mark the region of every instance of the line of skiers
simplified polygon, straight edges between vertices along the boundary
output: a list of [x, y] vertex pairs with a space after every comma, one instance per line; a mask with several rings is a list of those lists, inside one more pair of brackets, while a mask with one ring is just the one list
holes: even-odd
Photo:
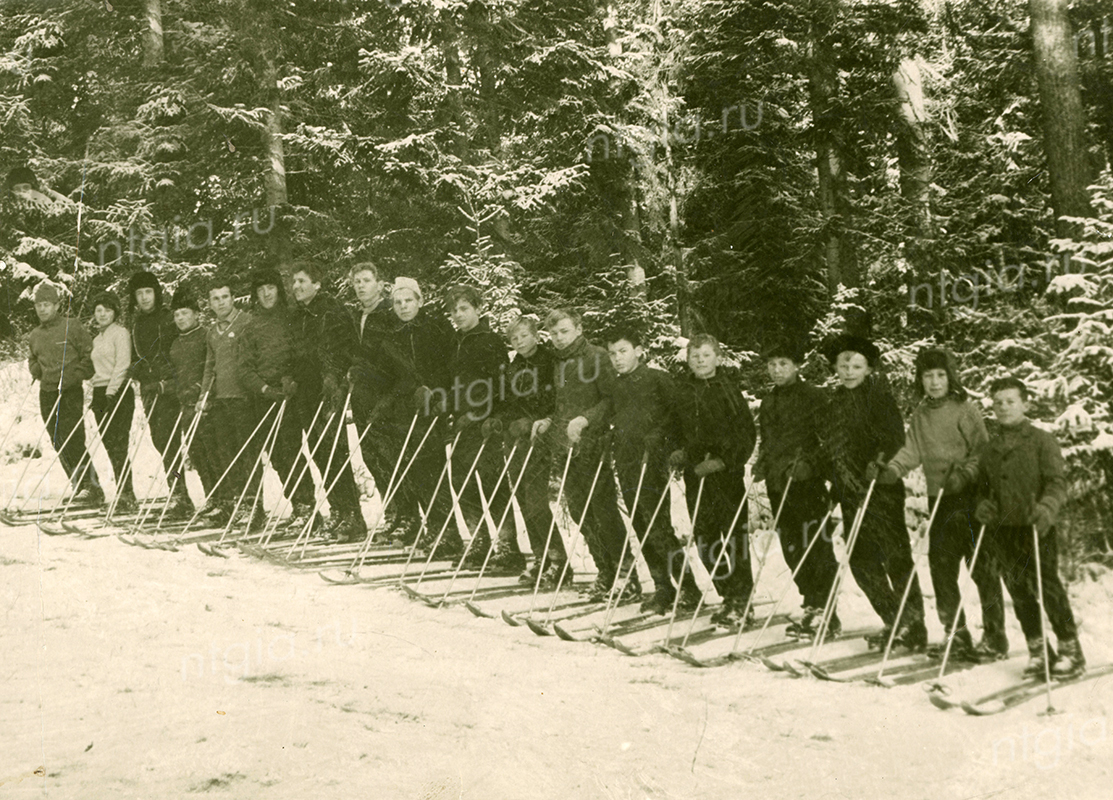
[[[619, 585], [622, 603], [640, 599], [645, 612], [695, 607], [700, 596], [670, 518], [668, 498], [671, 477], [682, 473], [696, 548], [723, 601], [711, 621], [732, 628], [752, 624], [753, 573], [748, 535], [745, 470], [758, 442], [757, 431], [738, 379], [720, 363], [720, 343], [708, 334], [691, 337], [683, 380], [647, 364], [637, 331], [613, 329], [603, 347], [584, 338], [581, 317], [571, 309], [553, 309], [544, 320], [548, 343], [533, 318], [519, 317], [504, 331], [510, 345], [490, 327], [477, 289], [453, 285], [444, 297], [451, 322], [425, 312], [419, 283], [400, 276], [388, 292], [374, 263], [356, 264], [349, 275], [359, 305], [350, 310], [321, 289], [322, 274], [314, 263], [294, 264], [290, 303], [280, 273], [265, 268], [251, 275], [252, 311], [237, 309], [228, 279], [210, 281], [207, 303], [216, 321], [204, 327], [197, 299], [180, 290], [165, 310], [157, 277], [142, 271], [128, 281], [129, 330], [121, 325], [119, 301], [107, 292], [92, 299], [96, 337], [61, 313], [61, 294], [45, 281], [33, 293], [40, 324], [30, 335], [30, 370], [40, 382], [41, 413], [75, 489], [91, 502], [104, 501], [94, 470], [84, 469], [83, 380], [93, 385], [92, 408], [116, 476], [124, 474], [135, 382], [153, 440], [169, 477], [183, 471], [182, 438], [208, 498], [202, 512], [224, 523], [263, 453], [282, 479], [293, 508], [290, 528], [314, 524], [342, 543], [368, 535], [342, 429], [350, 407], [365, 462], [380, 489], [397, 484], [389, 517], [394, 537], [477, 567], [494, 550], [488, 574], [521, 574], [521, 582], [554, 591], [573, 574], [549, 504], [553, 478], [599, 572], [589, 594], [602, 602]], [[832, 591], [838, 571], [829, 508], [840, 505], [845, 535], [860, 515], [849, 569], [885, 627], [872, 643], [883, 647], [889, 638], [917, 651], [927, 645], [924, 609], [904, 517], [904, 475], [921, 466], [935, 511], [929, 532], [929, 563], [939, 616], [959, 658], [983, 661], [1007, 656], [1002, 581], [1010, 593], [1030, 651], [1026, 674], [1042, 674], [1046, 663], [1059, 677], [1079, 674], [1085, 666], [1067, 594], [1059, 577], [1055, 524], [1066, 495], [1063, 460], [1056, 439], [1027, 421], [1027, 388], [1017, 378], [1000, 379], [990, 388], [999, 429], [992, 438], [961, 383], [954, 357], [942, 348], [925, 348], [916, 359], [915, 391], [922, 398], [907, 429], [880, 367], [880, 352], [869, 340], [843, 334], [822, 349], [839, 378], [833, 391], [806, 384], [800, 374], [802, 344], [782, 341], [764, 353], [772, 388], [760, 404], [760, 446], [753, 472], [776, 509], [781, 548], [805, 603], [793, 635], [813, 636], [827, 607], [827, 636], [841, 631]], [[959, 563], [970, 564], [981, 602], [984, 637], [975, 645], [960, 608]], [[618, 500], [619, 494], [655, 586], [643, 597]], [[318, 468], [331, 510], [327, 524], [315, 518], [313, 480], [304, 480], [307, 449]], [[534, 559], [529, 567], [518, 545], [511, 500], [519, 505]], [[171, 481], [177, 515], [195, 513], [183, 480]], [[1042, 641], [1041, 604], [1058, 639], [1058, 653]], [[476, 538], [467, 549], [450, 519], [457, 511]], [[246, 505], [239, 521], [247, 531], [260, 525], [261, 510]], [[135, 504], [130, 487], [119, 486], [124, 503]]]

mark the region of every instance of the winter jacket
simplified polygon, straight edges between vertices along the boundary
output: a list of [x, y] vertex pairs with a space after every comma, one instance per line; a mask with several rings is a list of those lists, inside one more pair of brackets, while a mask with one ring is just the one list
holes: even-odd
[[465, 415], [470, 421], [483, 420], [490, 416], [499, 405], [500, 383], [505, 391], [506, 366], [509, 362], [507, 347], [502, 338], [492, 331], [486, 318], [481, 318], [475, 327], [467, 331], [455, 331], [454, 346], [451, 368], [453, 380], [448, 390], [448, 408], [458, 418]]
[[752, 415], [738, 382], [720, 367], [711, 379], [700, 379], [691, 374], [680, 382], [676, 397], [676, 406], [681, 425], [683, 448], [691, 465], [698, 463], [708, 456], [722, 460], [728, 472], [743, 476], [745, 466], [753, 452], [756, 441], [756, 431]]
[[299, 387], [299, 394], [304, 390], [307, 397], [318, 397], [327, 385], [339, 390], [344, 386], [357, 340], [355, 325], [348, 311], [339, 301], [319, 290], [308, 303], [298, 304], [291, 311], [291, 326], [294, 338], [293, 376]]
[[60, 377], [62, 389], [78, 386], [85, 380], [93, 377], [94, 369], [91, 357], [93, 342], [88, 330], [79, 322], [59, 314], [49, 323], [41, 323], [30, 332], [28, 342], [30, 350], [28, 364], [32, 377], [40, 381], [40, 392], [58, 391]]
[[505, 401], [502, 406], [500, 416], [507, 423], [522, 420], [534, 421], [551, 417], [555, 408], [555, 394], [553, 379], [556, 354], [550, 343], [539, 343], [533, 354], [527, 357], [515, 352], [506, 373]]
[[1037, 506], [1044, 506], [1055, 521], [1066, 498], [1067, 488], [1064, 462], [1059, 445], [1054, 436], [1033, 426], [1030, 421], [1024, 420], [1021, 424], [1009, 428], [1003, 427], [983, 445], [978, 455], [978, 485], [980, 498], [993, 500], [997, 504], [999, 524], [1006, 526], [1027, 526], [1035, 523]]
[[357, 308], [352, 311], [356, 326], [357, 340], [353, 353], [351, 372], [353, 380], [353, 404], [359, 413], [364, 412], [378, 416], [392, 409], [403, 417], [412, 414], [412, 399], [414, 391], [419, 384], [410, 364], [401, 354], [392, 336], [400, 322], [384, 300], [364, 318], [362, 308]]
[[147, 314], [136, 310], [131, 329], [131, 339], [134, 359], [130, 371], [130, 377], [138, 381], [141, 385], [173, 380], [173, 374], [169, 356], [171, 346], [178, 333], [172, 314], [168, 309], [157, 307]]
[[240, 383], [247, 392], [254, 396], [261, 395], [264, 387], [282, 390], [282, 377], [292, 377], [294, 346], [290, 312], [284, 304], [279, 303], [270, 309], [257, 307], [244, 327], [236, 349], [237, 366]]
[[210, 394], [211, 398], [218, 399], [247, 398], [247, 393], [240, 374], [238, 350], [245, 331], [253, 322], [253, 316], [248, 312], [234, 308], [226, 322], [217, 321], [207, 330], [207, 352], [201, 390]]
[[964, 475], [967, 485], [972, 484], [977, 474], [977, 451], [989, 439], [980, 411], [969, 401], [947, 397], [940, 400], [925, 398], [914, 411], [908, 430], [905, 444], [889, 464], [902, 478], [918, 466], [923, 466], [929, 496], [935, 497], [941, 488], [952, 465]]
[[613, 451], [616, 464], [622, 466], [640, 464], [643, 454], [647, 453], [650, 463], [661, 464], [681, 442], [681, 426], [677, 416], [678, 401], [676, 381], [666, 372], [642, 363], [629, 373], [616, 375], [610, 386], [610, 398], [608, 416], [614, 430]]
[[204, 376], [208, 345], [208, 329], [204, 326], [198, 325], [188, 331], [179, 332], [171, 348], [170, 356], [175, 376], [174, 386], [176, 397], [183, 406], [194, 406], [200, 397]]
[[427, 314], [423, 309], [411, 321], [399, 323], [392, 333], [391, 337], [399, 352], [408, 362], [421, 385], [431, 389], [437, 388], [450, 389], [452, 380], [450, 362], [454, 344], [454, 330], [447, 320]]
[[831, 478], [840, 489], [863, 497], [869, 485], [864, 476], [866, 466], [880, 455], [883, 462], [889, 461], [905, 443], [904, 423], [887, 382], [877, 375], [868, 375], [861, 384], [852, 390], [840, 385], [832, 392], [831, 411], [828, 427], [824, 433], [824, 448], [831, 465]]
[[90, 382], [93, 388], [104, 387], [108, 396], [115, 396], [127, 380], [127, 376], [131, 363], [131, 350], [130, 335], [124, 326], [114, 323], [97, 333], [93, 340], [91, 357], [95, 372]]
[[583, 436], [589, 439], [600, 439], [606, 430], [616, 374], [606, 351], [582, 336], [564, 350], [556, 352], [552, 384], [555, 388], [555, 404], [550, 433], [553, 442], [563, 448], [568, 448], [567, 427], [569, 422], [580, 415], [586, 417], [590, 423]]
[[798, 461], [808, 466], [816, 478], [824, 477], [829, 471], [821, 444], [821, 437], [829, 423], [830, 403], [828, 392], [797, 379], [786, 386], [774, 386], [761, 402], [759, 409], [759, 421], [761, 436], [759, 454], [754, 472], [765, 479], [769, 487], [776, 491], [782, 490], [787, 483], [787, 471]]

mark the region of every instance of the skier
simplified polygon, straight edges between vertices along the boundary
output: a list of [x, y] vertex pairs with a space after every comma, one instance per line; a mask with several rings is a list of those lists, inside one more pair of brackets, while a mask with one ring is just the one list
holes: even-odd
[[93, 338], [91, 357], [95, 372], [90, 382], [92, 389], [91, 406], [115, 476], [118, 501], [115, 507], [126, 513], [135, 511], [137, 507], [135, 495], [131, 484], [124, 481], [131, 425], [134, 414], [134, 395], [127, 378], [131, 362], [131, 344], [129, 331], [119, 322], [121, 308], [119, 300], [113, 293], [104, 292], [93, 298], [94, 322], [98, 331]]
[[941, 488], [944, 492], [929, 533], [929, 562], [939, 618], [948, 634], [955, 629], [952, 653], [961, 660], [988, 661], [1006, 658], [1008, 651], [1001, 580], [992, 567], [992, 559], [980, 554], [972, 574], [981, 600], [984, 636], [976, 648], [963, 616], [954, 627], [960, 603], [958, 580], [960, 562], [964, 558], [969, 566], [979, 531], [975, 521], [977, 452], [989, 438], [979, 409], [970, 402], [958, 376], [957, 362], [951, 353], [941, 348], [927, 347], [917, 353], [914, 389], [921, 401], [912, 415], [904, 446], [879, 476], [880, 484], [894, 484], [918, 466], [923, 466], [930, 503], [934, 503]]
[[987, 525], [987, 548], [999, 568], [1027, 642], [1030, 659], [1023, 673], [1027, 677], [1041, 677], [1045, 672], [1043, 629], [1034, 555], [1033, 526], [1038, 536], [1044, 610], [1058, 641], [1058, 654], [1047, 646], [1051, 675], [1064, 680], [1084, 673], [1085, 663], [1068, 594], [1058, 574], [1058, 545], [1055, 525], [1068, 492], [1061, 449], [1052, 435], [1033, 426], [1028, 417], [1028, 388], [1016, 377], [995, 379], [990, 388], [996, 419], [1000, 427], [979, 452], [977, 481], [979, 500], [975, 514], [978, 521]]
[[40, 381], [40, 411], [62, 466], [73, 485], [74, 502], [101, 504], [105, 499], [93, 469], [85, 469], [85, 477], [81, 478], [81, 463], [87, 458], [84, 425], [84, 398], [83, 381], [93, 376], [94, 370], [91, 358], [93, 340], [83, 325], [60, 312], [61, 296], [57, 287], [44, 280], [36, 286], [33, 297], [39, 325], [30, 332], [28, 367], [33, 379]]
[[[672, 608], [675, 595], [673, 574], [682, 588], [681, 606], [687, 610], [699, 603], [699, 593], [693, 580], [682, 572], [683, 551], [677, 548], [677, 539], [671, 523], [667, 498], [651, 527], [650, 523], [661, 495], [669, 491], [669, 458], [681, 440], [680, 422], [677, 416], [679, 403], [676, 382], [665, 371], [645, 365], [641, 337], [636, 331], [619, 329], [608, 335], [608, 354], [617, 376], [610, 388], [609, 420], [613, 423], [613, 459], [620, 489], [631, 518], [634, 532], [642, 546], [642, 553], [654, 582], [654, 594], [643, 602], [642, 611], [666, 615]], [[632, 576], [626, 591], [632, 595], [639, 586]], [[631, 554], [628, 568], [633, 571], [633, 558]], [[672, 568], [679, 557], [681, 568]], [[613, 567], [609, 572], [609, 580], [613, 580]], [[644, 478], [640, 468], [645, 461]]]
[[[838, 569], [832, 548], [830, 528], [824, 522], [827, 517], [828, 494], [824, 477], [830, 470], [821, 453], [820, 436], [827, 423], [829, 401], [824, 391], [803, 381], [798, 374], [804, 359], [803, 349], [793, 342], [783, 340], [765, 351], [768, 376], [774, 385], [761, 403], [759, 414], [761, 438], [759, 453], [754, 469], [755, 480], [764, 481], [772, 508], [781, 508], [778, 530], [782, 553], [791, 570], [795, 570], [795, 582], [803, 601], [803, 617], [788, 626], [789, 635], [807, 638], [814, 636]], [[836, 608], [832, 610], [827, 632], [834, 637], [842, 631]], [[808, 559], [800, 565], [805, 552]]]
[[[832, 393], [832, 411], [826, 434], [825, 448], [831, 464], [832, 494], [841, 505], [844, 522], [853, 520], [865, 498], [869, 485], [905, 443], [903, 420], [886, 381], [876, 372], [881, 356], [875, 344], [858, 336], [840, 335], [827, 348], [825, 354], [836, 369], [841, 384]], [[863, 592], [884, 623], [884, 631], [867, 639], [872, 647], [885, 647], [894, 626], [897, 630], [896, 641], [911, 649], [923, 649], [928, 641], [918, 577], [914, 577], [902, 619], [896, 619], [903, 589], [915, 569], [904, 519], [904, 484], [899, 480], [894, 484], [876, 485], [860, 525], [856, 544], [850, 558], [850, 569]]]
[[[748, 509], [743, 507], [732, 532], [731, 526], [745, 493], [745, 466], [754, 450], [756, 433], [752, 416], [738, 381], [720, 365], [720, 342], [710, 334], [697, 334], [690, 339], [687, 347], [688, 375], [680, 382], [677, 397], [677, 409], [681, 423], [683, 448], [669, 458], [675, 468], [683, 468], [689, 513], [695, 515], [694, 533], [699, 553], [723, 601], [722, 606], [711, 618], [712, 623], [729, 627], [749, 624], [753, 618], [752, 607], [746, 619], [742, 619], [754, 587], [748, 551]], [[696, 501], [701, 479], [704, 485], [697, 512]]]

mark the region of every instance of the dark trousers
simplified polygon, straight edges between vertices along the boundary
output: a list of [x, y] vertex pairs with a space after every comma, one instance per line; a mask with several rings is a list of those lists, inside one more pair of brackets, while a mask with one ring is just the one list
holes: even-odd
[[[668, 471], [667, 465], [660, 460], [651, 460], [647, 464], [639, 495], [638, 483], [641, 472], [641, 463], [620, 462], [615, 465], [625, 505], [630, 512], [633, 530], [638, 539], [642, 543], [641, 550], [657, 590], [672, 586], [672, 577], [680, 578], [684, 555], [680, 548], [671, 522]], [[654, 513], [659, 504], [660, 508], [654, 520]], [[604, 472], [600, 477], [601, 482], [606, 476]], [[637, 494], [637, 505], [633, 506]]]
[[[180, 471], [182, 461], [180, 455], [178, 443], [183, 432], [182, 424], [179, 420], [180, 404], [174, 395], [164, 393], [153, 397], [141, 397], [142, 404], [152, 440], [162, 459], [168, 484], [174, 484], [174, 473]], [[187, 494], [185, 482], [179, 478], [175, 486], [175, 493], [182, 497]]]
[[86, 486], [99, 486], [95, 472], [90, 466], [82, 472], [87, 463], [86, 440], [84, 426], [84, 391], [81, 383], [61, 390], [61, 400], [57, 390], [43, 388], [40, 392], [40, 413], [51, 439], [52, 446], [59, 455], [59, 460], [75, 491], [79, 491]]
[[[568, 559], [563, 541], [555, 526], [550, 501], [549, 487], [551, 463], [551, 452], [540, 440], [536, 443], [527, 463], [525, 459], [530, 445], [524, 438], [515, 450], [507, 477], [511, 487], [517, 486], [515, 494], [526, 527], [526, 531], [535, 561], [539, 563], [544, 552], [546, 564], [554, 563], [561, 566]], [[546, 538], [549, 538], [549, 549], [545, 554]]]
[[[446, 438], [451, 441], [447, 416], [431, 416], [418, 419], [403, 458], [403, 468], [412, 458], [413, 462], [406, 477], [400, 481], [396, 501], [398, 513], [405, 518], [416, 519], [425, 514], [425, 530], [430, 542], [444, 529], [448, 542], [458, 541], [457, 533], [445, 524], [453, 513], [446, 471]], [[432, 430], [419, 451], [418, 446], [432, 425]]]
[[224, 503], [235, 503], [243, 492], [246, 504], [253, 502], [261, 471], [257, 468], [249, 483], [249, 477], [261, 451], [264, 440], [274, 420], [274, 411], [256, 432], [255, 427], [258, 422], [250, 400], [246, 398], [215, 398], [208, 403], [202, 425], [208, 424], [211, 441], [216, 444], [216, 467], [224, 478], [216, 492], [217, 498]]
[[[219, 460], [219, 450], [218, 443], [220, 436], [218, 431], [213, 430], [207, 419], [203, 418], [195, 428], [187, 452], [189, 463], [198, 474], [207, 499], [212, 497], [214, 487], [220, 478], [222, 470], [218, 468]], [[188, 432], [193, 419], [193, 410], [185, 409], [180, 425]], [[184, 484], [184, 472], [182, 477], [178, 479], [178, 484]]]
[[[904, 588], [911, 575], [912, 585], [902, 618], [906, 624], [924, 620], [923, 599], [918, 580], [915, 576], [911, 547], [904, 520], [904, 505], [905, 493], [903, 483], [893, 485], [876, 485], [862, 523], [850, 560], [850, 569], [856, 581], [885, 625], [897, 627], [901, 623], [896, 618]], [[851, 524], [861, 501], [858, 497], [844, 495], [840, 503], [846, 526]]]
[[122, 482], [128, 455], [131, 423], [133, 419], [135, 403], [133, 390], [125, 384], [111, 401], [107, 398], [106, 387], [94, 387], [93, 392], [94, 398], [93, 409], [100, 434], [115, 475], [117, 493], [133, 493]]
[[[499, 481], [505, 463], [501, 451], [501, 438], [493, 436], [486, 440], [485, 447], [480, 423], [472, 423], [464, 428], [453, 451], [451, 472], [452, 486], [462, 510], [464, 519], [474, 535], [481, 536], [481, 541], [486, 541], [484, 534], [486, 530], [479, 488], [481, 481], [483, 494], [487, 501], [489, 511], [495, 525], [501, 518], [510, 501], [509, 486], [506, 475]], [[512, 547], [512, 552], [518, 552], [516, 537], [512, 535], [513, 521], [507, 513], [503, 528], [512, 532], [499, 538], [505, 547]], [[482, 445], [483, 453], [478, 452]]]
[[[820, 525], [827, 514], [827, 491], [822, 480], [794, 481], [788, 491], [788, 497], [784, 498], [785, 488], [766, 485], [774, 515], [781, 508], [778, 531], [782, 552], [790, 569], [796, 572], [795, 583], [803, 599], [805, 608], [824, 608], [838, 569], [832, 546], [832, 526], [829, 520], [821, 529]], [[807, 559], [800, 565], [806, 551]]]
[[[724, 601], [747, 602], [754, 588], [747, 529], [748, 508], [743, 506], [732, 532], [731, 527], [745, 492], [745, 483], [742, 475], [723, 470], [705, 477], [701, 496], [699, 490], [700, 480], [690, 468], [685, 474], [686, 497], [689, 514], [694, 516], [694, 535], [701, 560], [710, 573], [716, 589]], [[696, 507], [697, 495], [700, 495], [698, 513]]]
[[[282, 419], [269, 444], [270, 462], [278, 475], [291, 502], [298, 504], [312, 504], [314, 500], [313, 482], [304, 456], [301, 451], [302, 441], [302, 422], [292, 401], [287, 403]], [[271, 409], [272, 401], [260, 398], [253, 401], [254, 425], [258, 424]], [[278, 410], [277, 405], [263, 423], [257, 436], [260, 442], [264, 441], [273, 424]], [[303, 477], [298, 481], [299, 473]]]
[[328, 495], [328, 501], [334, 513], [346, 514], [351, 513], [361, 514], [358, 492], [351, 467], [345, 420], [341, 416], [339, 407], [333, 414], [326, 408], [321, 410], [314, 425], [309, 429], [320, 398], [315, 396], [291, 404], [297, 407], [292, 409], [288, 406], [286, 414], [290, 415], [293, 409], [301, 419], [300, 428], [307, 433], [309, 443], [314, 444], [323, 436], [314, 456], [314, 461], [320, 470], [326, 491], [332, 487]]
[[[929, 562], [939, 618], [948, 636], [955, 623], [961, 599], [958, 582], [960, 564], [964, 559], [969, 567], [980, 527], [972, 514], [976, 504], [976, 496], [972, 491], [956, 495], [944, 495], [941, 501], [929, 534], [930, 545]], [[984, 541], [972, 574], [981, 602], [985, 640], [1002, 651], [1007, 651], [1003, 590], [987, 540]], [[963, 630], [966, 626], [965, 612], [959, 616], [958, 629]]]
[[[995, 529], [988, 529], [986, 535], [989, 540], [983, 546], [991, 545], [993, 559], [1013, 600], [1015, 612], [1027, 641], [1041, 637], [1041, 623], [1032, 526], [1010, 527], [1003, 526]], [[1078, 632], [1066, 589], [1059, 576], [1057, 532], [1053, 529], [1040, 538], [1041, 577], [1044, 599], [1044, 606], [1053, 631], [1060, 642], [1077, 638]]]
[[[613, 577], [618, 567], [626, 532], [617, 504], [617, 494], [608, 456], [602, 442], [581, 440], [581, 444], [574, 450], [565, 482], [564, 493], [573, 522], [583, 521], [580, 529], [596, 567], [604, 578]], [[558, 469], [563, 470], [567, 451], [562, 449], [554, 455], [554, 464], [560, 463]], [[592, 492], [592, 483], [601, 459], [603, 463]], [[555, 538], [560, 532], [554, 531]]]

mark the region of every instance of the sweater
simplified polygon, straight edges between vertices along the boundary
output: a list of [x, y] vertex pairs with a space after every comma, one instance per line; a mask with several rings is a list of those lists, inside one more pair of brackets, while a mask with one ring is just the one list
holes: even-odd
[[84, 326], [79, 322], [58, 313], [49, 323], [41, 323], [31, 331], [28, 337], [29, 353], [28, 365], [32, 377], [40, 381], [40, 392], [58, 391], [60, 385], [63, 390], [80, 384], [95, 374], [91, 358], [92, 338]]
[[888, 465], [902, 478], [918, 466], [923, 466], [929, 496], [935, 497], [943, 486], [946, 476], [952, 465], [962, 472], [969, 485], [977, 476], [977, 451], [989, 438], [979, 410], [969, 401], [947, 397], [940, 400], [925, 398], [915, 410], [908, 428], [905, 444]]
[[677, 386], [673, 378], [662, 370], [639, 363], [632, 371], [616, 376], [609, 385], [610, 395], [609, 414], [614, 430], [613, 450], [615, 462], [620, 468], [640, 464], [643, 454], [647, 454], [650, 464], [660, 464], [680, 442], [680, 424], [676, 414], [677, 406]]
[[226, 322], [217, 321], [207, 332], [207, 352], [201, 391], [209, 393], [215, 399], [246, 398], [247, 393], [240, 376], [238, 362], [239, 339], [253, 320], [252, 314], [235, 308]]
[[446, 387], [448, 408], [457, 418], [464, 416], [473, 421], [488, 418], [499, 404], [500, 382], [504, 391], [506, 367], [509, 363], [508, 350], [501, 337], [491, 330], [486, 319], [482, 318], [475, 327], [467, 331], [455, 331], [454, 348], [451, 367], [453, 379], [451, 387]]
[[121, 325], [114, 322], [93, 337], [91, 357], [95, 373], [89, 383], [94, 387], [105, 387], [107, 396], [115, 396], [126, 381], [131, 362], [131, 346], [130, 333]]
[[998, 519], [1003, 526], [1028, 526], [1034, 524], [1038, 504], [1044, 506], [1055, 521], [1066, 498], [1067, 488], [1064, 463], [1059, 445], [1054, 436], [1033, 426], [1030, 421], [1026, 420], [1010, 428], [1003, 427], [982, 446], [978, 455], [978, 471], [977, 476], [980, 498], [993, 500], [998, 506]]

